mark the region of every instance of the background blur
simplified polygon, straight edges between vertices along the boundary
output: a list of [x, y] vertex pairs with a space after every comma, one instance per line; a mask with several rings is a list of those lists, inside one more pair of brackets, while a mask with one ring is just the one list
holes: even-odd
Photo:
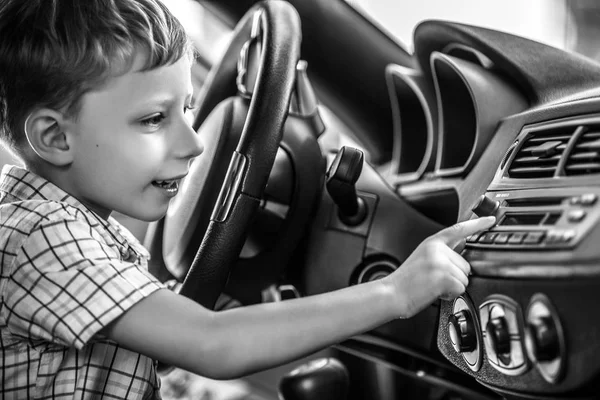
[[407, 50], [412, 51], [412, 35], [415, 26], [424, 19], [444, 19], [492, 28], [522, 36], [557, 47], [583, 54], [593, 59], [600, 60], [600, 46], [596, 39], [600, 30], [600, 2], [596, 0], [514, 0], [492, 1], [466, 0], [426, 0], [411, 2], [392, 0], [347, 0], [347, 2], [371, 18], [392, 36], [396, 38]]

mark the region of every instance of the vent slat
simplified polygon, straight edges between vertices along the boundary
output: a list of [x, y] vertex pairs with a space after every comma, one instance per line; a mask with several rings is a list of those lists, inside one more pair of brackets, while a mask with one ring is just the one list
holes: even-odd
[[565, 169], [567, 173], [578, 174], [583, 174], [596, 173], [600, 172], [600, 163], [582, 163], [578, 164], [571, 164], [566, 166]]
[[600, 154], [596, 152], [573, 152], [569, 157], [570, 162], [571, 161], [576, 160], [586, 160], [598, 158], [600, 159]]
[[536, 168], [529, 167], [515, 168], [511, 171], [518, 173], [528, 173], [537, 171], [550, 172], [555, 170], [555, 166], [550, 166], [546, 167], [534, 167]]
[[545, 164], [552, 163], [557, 164], [560, 159], [561, 155], [558, 154], [551, 157], [542, 157], [528, 156], [516, 158], [513, 160], [513, 164]]
[[[527, 153], [532, 154], [538, 150], [540, 146], [532, 146], [521, 149], [520, 153]], [[567, 143], [557, 145], [554, 150], [557, 154], [559, 151], [562, 152], [567, 148]]]
[[544, 167], [522, 168], [515, 168], [510, 170], [510, 177], [529, 178], [552, 177], [557, 167], [553, 166], [551, 167]]
[[528, 140], [528, 143], [532, 144], [548, 142], [549, 141], [563, 141], [567, 142], [570, 139], [571, 135], [556, 135], [558, 136], [547, 135], [549, 136], [533, 137]]
[[600, 150], [600, 140], [596, 140], [594, 141], [579, 143], [576, 145], [576, 149], [593, 150]]
[[584, 133], [582, 137], [590, 139], [593, 139], [600, 138], [600, 131], [589, 131], [585, 133]]
[[555, 176], [558, 166], [571, 138], [578, 128], [577, 126], [569, 125], [570, 126], [556, 127], [545, 130], [535, 131], [525, 138], [521, 147], [508, 168], [508, 176], [514, 178], [546, 178]]
[[[528, 152], [530, 153], [535, 150], [538, 149], [538, 146], [529, 146], [521, 149], [521, 152]], [[563, 151], [566, 149], [567, 145], [567, 143], [566, 142], [561, 144], [556, 147], [556, 150], [560, 150]], [[550, 142], [554, 142], [552, 139]]]
[[596, 174], [600, 173], [600, 131], [597, 126], [587, 128], [588, 130], [581, 135], [575, 144], [571, 153], [567, 157], [565, 168], [565, 175], [570, 176]]

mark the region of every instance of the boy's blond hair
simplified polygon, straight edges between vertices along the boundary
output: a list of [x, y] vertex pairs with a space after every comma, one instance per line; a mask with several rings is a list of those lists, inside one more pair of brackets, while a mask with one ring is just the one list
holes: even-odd
[[159, 0], [24, 0], [0, 2], [0, 138], [6, 147], [18, 157], [25, 157], [22, 150], [27, 143], [23, 127], [27, 115], [36, 108], [49, 108], [65, 112], [69, 116], [76, 116], [80, 99], [83, 94], [102, 85], [108, 77], [118, 75], [128, 70], [137, 51], [143, 51], [147, 59], [142, 71], [173, 63], [185, 55], [192, 55], [192, 47], [181, 25]]

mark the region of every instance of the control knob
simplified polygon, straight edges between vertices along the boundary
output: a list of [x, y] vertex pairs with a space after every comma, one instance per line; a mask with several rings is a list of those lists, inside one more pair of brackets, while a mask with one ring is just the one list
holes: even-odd
[[499, 207], [500, 203], [499, 201], [493, 200], [486, 196], [487, 195], [482, 195], [479, 200], [477, 204], [472, 208], [472, 212], [476, 214], [477, 216], [481, 217], [490, 216], [494, 215], [494, 214]]
[[553, 360], [559, 356], [559, 342], [556, 328], [551, 317], [542, 317], [538, 316], [528, 321], [527, 339], [533, 355], [537, 361], [549, 361]]
[[541, 293], [536, 293], [532, 298], [526, 312], [525, 321], [526, 326], [525, 335], [525, 346], [530, 359], [545, 380], [550, 383], [556, 383], [563, 377], [565, 370], [567, 353], [565, 347], [565, 339], [563, 330], [558, 315], [549, 298]]
[[477, 338], [473, 319], [469, 311], [465, 310], [461, 310], [452, 315], [448, 319], [448, 325], [449, 335], [455, 350], [460, 353], [474, 351], [477, 346]]
[[486, 326], [486, 334], [494, 350], [497, 355], [509, 354], [511, 345], [510, 340], [510, 336], [506, 319], [502, 316], [498, 316], [490, 319]]

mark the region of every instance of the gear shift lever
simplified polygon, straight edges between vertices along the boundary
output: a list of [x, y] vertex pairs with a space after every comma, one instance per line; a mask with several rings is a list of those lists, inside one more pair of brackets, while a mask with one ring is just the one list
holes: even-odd
[[353, 226], [357, 225], [363, 222], [367, 214], [367, 210], [366, 205], [363, 199], [357, 195], [355, 184], [360, 176], [362, 170], [364, 158], [362, 151], [348, 146], [343, 146], [338, 152], [327, 173], [326, 182], [326, 188], [334, 203], [338, 206], [340, 219], [348, 225]]
[[334, 358], [321, 358], [302, 365], [284, 376], [280, 382], [279, 387], [279, 394], [280, 400], [344, 400], [347, 398], [349, 383], [348, 371], [344, 365], [338, 360]]

